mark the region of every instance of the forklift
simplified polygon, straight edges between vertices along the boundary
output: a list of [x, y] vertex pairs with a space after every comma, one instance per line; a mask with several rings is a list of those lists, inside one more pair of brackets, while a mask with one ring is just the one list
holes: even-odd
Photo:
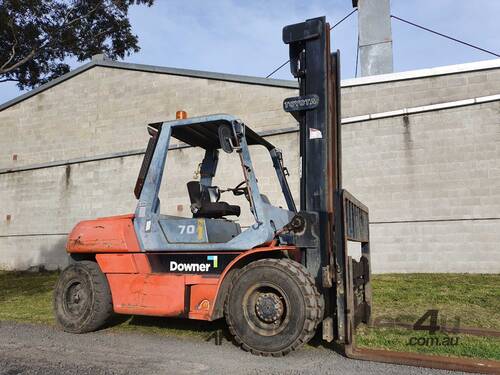
[[[322, 16], [283, 28], [283, 42], [289, 45], [291, 72], [299, 81], [299, 96], [285, 99], [282, 107], [300, 123], [300, 211], [296, 206], [288, 182], [282, 152], [236, 117], [224, 114], [188, 118], [185, 112], [179, 111], [175, 120], [149, 124], [148, 130], [150, 137], [134, 191], [138, 203], [134, 214], [101, 218], [78, 223], [70, 233], [67, 244], [71, 264], [61, 273], [54, 292], [54, 310], [58, 326], [67, 332], [78, 333], [93, 331], [105, 326], [114, 314], [143, 315], [185, 318], [212, 321], [224, 317], [237, 345], [256, 355], [283, 356], [308, 342], [321, 324], [323, 340], [347, 344], [356, 325], [370, 320], [371, 305], [368, 209], [341, 187], [340, 53], [330, 53], [330, 27]], [[161, 214], [159, 192], [172, 138], [204, 151], [198, 180], [187, 182], [186, 192], [190, 199], [192, 218]], [[253, 145], [261, 145], [272, 162], [287, 208], [274, 206], [260, 190], [249, 149]], [[242, 181], [238, 186], [221, 188], [213, 184], [221, 150], [238, 160], [241, 167]], [[362, 258], [357, 261], [347, 255], [347, 241], [361, 242]], [[252, 224], [243, 230], [237, 220], [243, 208], [251, 212]], [[248, 204], [245, 208], [221, 200], [229, 194], [245, 197]]]

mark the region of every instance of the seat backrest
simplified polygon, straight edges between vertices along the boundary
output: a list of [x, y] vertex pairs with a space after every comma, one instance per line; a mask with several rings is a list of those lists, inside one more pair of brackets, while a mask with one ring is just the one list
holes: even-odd
[[202, 196], [201, 191], [201, 186], [199, 181], [189, 181], [187, 184], [188, 193], [189, 195], [191, 204], [198, 205], [196, 206], [201, 207]]

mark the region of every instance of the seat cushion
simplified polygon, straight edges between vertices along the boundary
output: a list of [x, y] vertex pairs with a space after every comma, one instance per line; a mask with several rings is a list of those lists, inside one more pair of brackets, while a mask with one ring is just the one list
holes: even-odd
[[193, 217], [216, 218], [221, 218], [224, 216], [240, 216], [241, 210], [239, 206], [235, 205], [231, 205], [226, 202], [204, 202], [201, 208], [197, 212], [193, 214]]

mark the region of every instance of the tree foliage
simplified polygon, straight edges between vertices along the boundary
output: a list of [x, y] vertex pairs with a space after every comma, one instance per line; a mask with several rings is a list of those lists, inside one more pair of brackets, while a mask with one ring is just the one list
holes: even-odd
[[0, 82], [15, 81], [21, 89], [35, 87], [68, 72], [70, 68], [65, 62], [69, 57], [81, 62], [89, 59], [93, 55], [103, 53], [113, 59], [125, 57], [139, 50], [138, 39], [132, 32], [128, 16], [129, 7], [135, 4], [151, 6], [155, 0], [0, 0]]

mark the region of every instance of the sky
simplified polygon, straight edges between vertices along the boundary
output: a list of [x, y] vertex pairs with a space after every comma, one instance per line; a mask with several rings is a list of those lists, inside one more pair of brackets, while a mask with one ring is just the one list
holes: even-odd
[[[264, 77], [288, 59], [288, 49], [281, 39], [283, 26], [310, 18], [324, 15], [332, 26], [353, 9], [351, 0], [204, 0], [157, 0], [152, 7], [138, 6], [131, 7], [129, 13], [133, 31], [139, 38], [140, 51], [125, 58], [126, 62]], [[391, 13], [397, 16], [495, 52], [500, 53], [500, 21], [500, 0], [391, 0]], [[493, 59], [495, 57], [392, 19], [394, 66], [396, 72]], [[341, 50], [342, 78], [353, 78], [355, 74], [357, 41], [357, 13], [355, 13], [332, 31], [332, 48]], [[0, 83], [0, 104], [22, 94], [13, 82]], [[272, 78], [293, 79], [287, 65]], [[71, 67], [75, 68], [85, 63], [70, 61]]]

